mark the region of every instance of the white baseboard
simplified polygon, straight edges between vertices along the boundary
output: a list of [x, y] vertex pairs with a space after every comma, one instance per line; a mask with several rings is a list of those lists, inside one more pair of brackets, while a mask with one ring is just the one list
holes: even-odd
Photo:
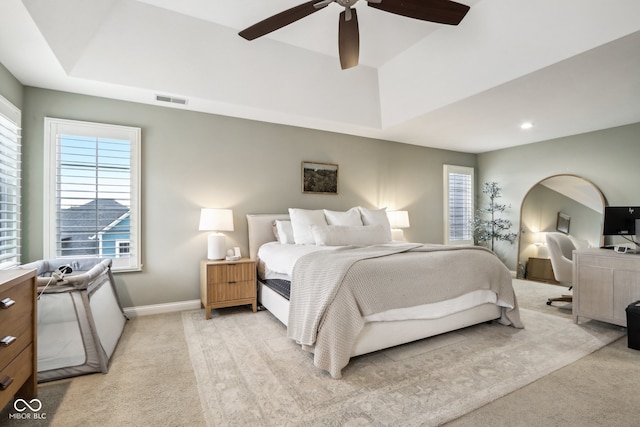
[[184, 301], [172, 303], [149, 305], [123, 308], [125, 315], [130, 318], [141, 316], [151, 315], [196, 309], [201, 309], [200, 300], [191, 300], [189, 301]]

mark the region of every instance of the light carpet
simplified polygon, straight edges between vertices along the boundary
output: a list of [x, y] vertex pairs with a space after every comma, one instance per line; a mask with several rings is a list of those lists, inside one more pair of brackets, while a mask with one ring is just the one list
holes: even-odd
[[342, 379], [336, 380], [314, 366], [312, 356], [287, 339], [285, 327], [267, 311], [253, 313], [243, 307], [213, 313], [212, 319], [207, 321], [200, 310], [182, 312], [183, 325], [205, 419], [209, 426], [232, 425], [292, 426], [303, 425], [439, 425], [456, 418], [526, 385], [585, 356], [624, 335], [624, 329], [598, 322], [586, 322], [576, 326], [568, 316], [548, 314], [541, 310], [520, 309], [525, 329], [517, 329], [495, 323], [478, 325], [439, 336], [354, 358], [344, 370]]

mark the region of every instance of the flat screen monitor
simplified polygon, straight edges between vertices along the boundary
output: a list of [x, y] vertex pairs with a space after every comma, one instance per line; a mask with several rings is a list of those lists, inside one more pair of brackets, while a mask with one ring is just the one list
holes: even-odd
[[617, 207], [607, 206], [605, 209], [604, 218], [603, 235], [615, 235], [636, 236], [636, 220], [640, 218], [640, 207]]

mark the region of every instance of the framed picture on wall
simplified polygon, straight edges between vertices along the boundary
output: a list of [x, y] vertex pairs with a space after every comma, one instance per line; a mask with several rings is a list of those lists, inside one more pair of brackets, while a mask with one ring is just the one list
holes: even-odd
[[303, 161], [302, 164], [302, 189], [303, 193], [320, 194], [338, 194], [338, 164], [331, 164], [315, 162]]
[[557, 225], [556, 227], [557, 231], [567, 234], [569, 233], [570, 224], [571, 218], [570, 216], [560, 212], [558, 212], [557, 217]]

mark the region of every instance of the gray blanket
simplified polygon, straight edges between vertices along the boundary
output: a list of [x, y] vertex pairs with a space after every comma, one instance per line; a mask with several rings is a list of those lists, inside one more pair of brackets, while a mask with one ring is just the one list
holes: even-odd
[[503, 307], [501, 323], [522, 327], [517, 303], [508, 269], [492, 252], [484, 247], [407, 244], [341, 248], [337, 250], [310, 254], [300, 258], [293, 269], [288, 327], [288, 336], [313, 353], [315, 366], [327, 370], [334, 378], [339, 378], [343, 367], [348, 363], [355, 340], [364, 326], [364, 316], [389, 310], [437, 302], [457, 297], [478, 289], [492, 290], [497, 294], [498, 304]]

